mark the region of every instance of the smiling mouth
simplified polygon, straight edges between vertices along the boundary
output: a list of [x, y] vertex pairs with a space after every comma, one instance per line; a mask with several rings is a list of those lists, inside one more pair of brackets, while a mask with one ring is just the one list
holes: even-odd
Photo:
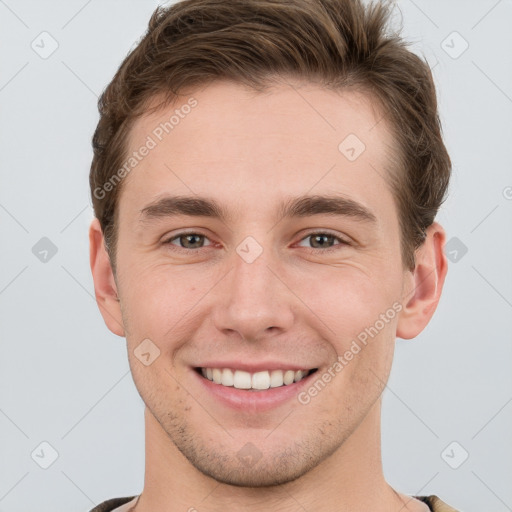
[[261, 371], [253, 373], [241, 370], [235, 370], [227, 368], [202, 368], [198, 367], [193, 369], [204, 378], [221, 386], [234, 388], [249, 391], [263, 391], [272, 388], [277, 388], [291, 385], [300, 381], [318, 370], [317, 368], [301, 370], [281, 370]]

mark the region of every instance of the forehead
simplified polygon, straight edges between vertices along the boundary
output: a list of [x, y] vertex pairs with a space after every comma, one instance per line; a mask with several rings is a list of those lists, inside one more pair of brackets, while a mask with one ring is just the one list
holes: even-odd
[[[134, 195], [147, 202], [165, 193], [182, 194], [216, 195], [220, 201], [236, 204], [239, 212], [269, 206], [274, 196], [293, 196], [324, 192], [341, 192], [365, 204], [392, 200], [392, 196], [383, 199], [388, 160], [392, 147], [392, 139], [378, 107], [368, 95], [354, 91], [335, 92], [310, 83], [291, 82], [274, 85], [264, 92], [258, 92], [235, 83], [222, 81], [213, 83], [187, 96], [182, 96], [171, 105], [138, 119], [133, 125], [129, 138], [129, 153], [138, 151], [145, 145], [151, 148], [126, 178], [122, 194], [135, 199]], [[253, 203], [258, 195], [258, 204]]]

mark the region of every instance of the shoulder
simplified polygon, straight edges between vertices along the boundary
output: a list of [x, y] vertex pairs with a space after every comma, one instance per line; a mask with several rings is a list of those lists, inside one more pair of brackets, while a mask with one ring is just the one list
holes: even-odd
[[433, 512], [458, 512], [456, 509], [450, 506], [445, 503], [438, 497], [434, 495], [429, 496], [415, 496], [415, 498], [427, 504], [432, 511]]
[[112, 498], [101, 503], [91, 510], [90, 512], [112, 512], [117, 508], [131, 501], [138, 496], [132, 496], [130, 497]]

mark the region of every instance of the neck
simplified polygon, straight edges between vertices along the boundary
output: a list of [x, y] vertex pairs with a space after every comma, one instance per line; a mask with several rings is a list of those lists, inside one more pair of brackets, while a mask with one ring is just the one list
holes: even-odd
[[311, 512], [329, 510], [349, 511], [370, 510], [420, 510], [424, 508], [414, 508], [413, 500], [406, 504], [408, 498], [397, 494], [385, 481], [382, 470], [380, 436], [380, 400], [378, 400], [356, 430], [337, 450], [315, 467], [296, 480], [278, 486], [253, 488], [233, 486], [221, 483], [197, 470], [179, 451], [147, 408], [145, 412], [146, 444], [146, 460], [144, 489], [135, 508], [137, 512], [148, 512], [156, 510], [163, 512], [187, 511], [216, 512], [239, 509], [249, 512], [261, 512], [271, 510], [282, 512], [296, 511], [298, 507]]

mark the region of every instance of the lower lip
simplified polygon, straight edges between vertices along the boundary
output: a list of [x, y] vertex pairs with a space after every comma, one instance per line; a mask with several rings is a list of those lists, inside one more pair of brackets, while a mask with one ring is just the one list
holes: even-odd
[[206, 391], [210, 393], [222, 403], [233, 409], [246, 412], [264, 412], [278, 407], [297, 397], [303, 387], [308, 385], [310, 381], [318, 372], [318, 370], [299, 381], [291, 384], [265, 390], [252, 391], [248, 390], [243, 390], [214, 383], [201, 375], [192, 368], [192, 372]]

